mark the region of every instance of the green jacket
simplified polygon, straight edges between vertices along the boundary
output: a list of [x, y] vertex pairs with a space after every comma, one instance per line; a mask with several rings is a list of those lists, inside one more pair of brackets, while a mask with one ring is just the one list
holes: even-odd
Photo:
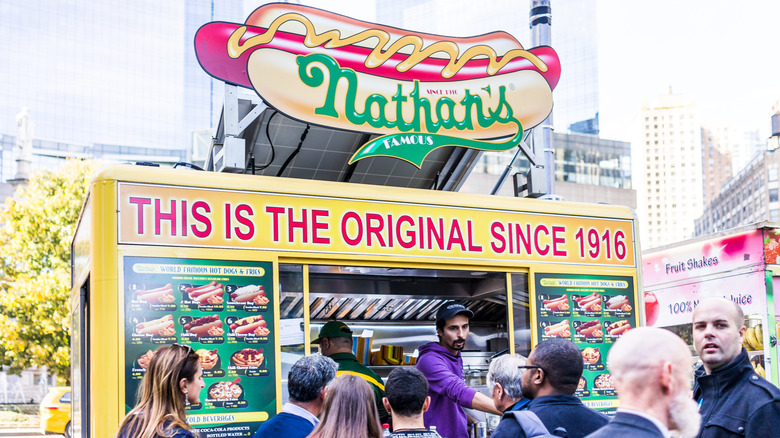
[[388, 413], [384, 408], [382, 400], [385, 395], [384, 388], [384, 384], [382, 380], [377, 374], [367, 367], [359, 363], [355, 355], [351, 353], [335, 353], [329, 357], [339, 364], [337, 375], [348, 374], [356, 375], [367, 381], [371, 386], [374, 392], [375, 398], [380, 420], [383, 424], [389, 422], [390, 417]]

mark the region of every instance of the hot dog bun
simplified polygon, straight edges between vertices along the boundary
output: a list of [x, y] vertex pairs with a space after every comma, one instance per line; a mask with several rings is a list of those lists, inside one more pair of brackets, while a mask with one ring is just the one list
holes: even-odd
[[212, 281], [204, 285], [190, 287], [185, 289], [185, 292], [189, 294], [203, 289], [212, 287], [216, 285], [216, 281]]
[[209, 291], [195, 298], [199, 303], [201, 305], [205, 303], [210, 297], [217, 296], [222, 296], [223, 292], [221, 288], [217, 288]]
[[596, 335], [595, 332], [601, 328], [599, 320], [591, 320], [583, 323], [576, 328], [576, 333], [589, 337], [597, 337], [601, 336], [600, 334]]
[[219, 320], [212, 322], [199, 326], [187, 330], [191, 333], [195, 334], [199, 337], [208, 336], [209, 330], [215, 327], [222, 327], [222, 321]]
[[610, 335], [619, 335], [631, 329], [631, 326], [628, 320], [621, 320], [613, 323], [607, 326], [607, 333]]
[[[434, 78], [451, 78], [462, 72], [461, 79], [467, 79], [481, 75], [493, 75], [501, 71], [512, 71], [512, 67], [506, 68], [512, 61], [519, 59], [528, 60], [542, 70], [546, 71], [545, 64], [534, 55], [526, 51], [516, 39], [506, 32], [496, 32], [470, 37], [448, 37], [420, 32], [414, 32], [359, 20], [322, 10], [305, 6], [282, 4], [269, 4], [254, 11], [246, 21], [246, 25], [268, 30], [273, 36], [266, 34], [257, 39], [268, 42], [278, 32], [302, 36], [304, 45], [311, 48], [321, 46], [331, 50], [346, 47], [360, 55], [356, 60], [361, 63], [350, 64], [345, 56], [343, 65], [359, 72], [397, 79], [430, 81]], [[248, 35], [242, 35], [245, 44], [251, 45], [257, 43], [247, 39]], [[481, 58], [478, 62], [466, 67], [473, 58]], [[422, 62], [429, 59], [442, 62]], [[398, 75], [409, 71], [412, 75]]]
[[141, 323], [136, 324], [136, 333], [139, 334], [166, 335], [172, 334], [174, 327], [173, 316], [169, 314], [157, 319]]
[[618, 295], [609, 299], [608, 303], [607, 304], [609, 309], [618, 309], [622, 307], [623, 305], [628, 304], [628, 298], [624, 295]]
[[199, 297], [217, 290], [222, 290], [222, 284], [221, 283], [214, 285], [210, 285], [204, 286], [193, 291], [188, 294], [192, 300], [197, 300]]
[[138, 300], [142, 302], [151, 303], [149, 304], [163, 302], [168, 303], [173, 302], [175, 299], [173, 295], [173, 289], [169, 287], [167, 289], [163, 289], [153, 292], [148, 292], [138, 296]]
[[135, 291], [136, 295], [140, 297], [141, 296], [162, 291], [165, 290], [172, 289], [172, 285], [170, 283], [158, 288], [143, 290], [137, 290]]
[[[413, 132], [397, 126], [391, 116], [388, 123], [379, 125], [350, 121], [341, 107], [318, 114], [314, 109], [322, 105], [329, 86], [308, 86], [301, 80], [305, 68], [312, 70], [312, 66], [299, 68], [299, 59], [315, 55], [326, 55], [340, 67], [358, 76], [357, 97], [348, 99], [357, 103], [357, 110], [362, 112], [368, 95], [390, 96], [382, 111], [388, 115], [397, 115], [395, 103], [388, 100], [402, 87], [405, 97], [413, 92], [419, 80], [419, 98], [430, 98], [434, 106], [444, 92], [452, 102], [461, 102], [468, 91], [481, 99], [484, 111], [496, 108], [500, 90], [506, 90], [505, 102], [511, 110], [511, 115], [525, 130], [542, 122], [552, 110], [552, 92], [560, 76], [560, 63], [554, 50], [548, 47], [539, 47], [527, 50], [514, 38], [502, 31], [473, 37], [448, 37], [404, 30], [361, 21], [306, 6], [283, 4], [267, 4], [254, 11], [243, 25], [232, 23], [209, 23], [198, 30], [195, 40], [196, 53], [201, 66], [211, 75], [219, 79], [256, 90], [269, 105], [278, 108], [291, 117], [305, 122], [384, 135]], [[449, 120], [439, 129], [430, 129], [440, 135], [473, 139], [499, 138], [518, 134], [515, 123], [492, 124], [490, 129], [475, 123], [466, 129], [451, 126]], [[456, 105], [449, 119], [460, 121], [467, 110]], [[414, 110], [412, 102], [399, 103], [407, 120]], [[337, 105], [345, 105], [341, 89]]]
[[543, 46], [527, 50], [513, 37], [505, 32], [496, 32], [470, 37], [449, 37], [405, 30], [358, 20], [310, 7], [286, 4], [267, 4], [255, 10], [246, 21], [244, 26], [235, 23], [215, 22], [204, 25], [197, 31], [195, 39], [196, 54], [203, 68], [215, 78], [244, 87], [252, 87], [244, 67], [255, 49], [266, 48], [284, 50], [299, 55], [314, 53], [325, 53], [338, 59], [340, 64], [357, 72], [408, 81], [416, 79], [423, 81], [468, 79], [532, 68], [543, 75], [551, 88], [555, 88], [560, 77], [560, 61], [552, 48]]
[[196, 318], [182, 327], [189, 333], [195, 334], [199, 337], [207, 336], [210, 329], [222, 326], [222, 321], [220, 320], [218, 315], [210, 315], [198, 318]]
[[253, 301], [256, 297], [265, 295], [265, 291], [258, 291], [258, 292], [247, 294], [242, 295], [234, 299], [235, 302], [248, 302]]
[[256, 322], [238, 327], [235, 329], [235, 333], [240, 334], [247, 334], [255, 331], [257, 328], [266, 326], [267, 324], [265, 320], [261, 320]]
[[[341, 38], [359, 34], [367, 29], [374, 29], [387, 33], [390, 41], [394, 41], [410, 33], [400, 29], [360, 20], [312, 7], [290, 4], [272, 3], [256, 9], [247, 19], [245, 24], [258, 27], [267, 28], [280, 16], [287, 13], [297, 13], [305, 16], [310, 19], [315, 30], [320, 34], [335, 29], [342, 29]], [[494, 32], [489, 34], [472, 37], [458, 37], [446, 38], [461, 46], [464, 50], [477, 45], [483, 44], [487, 41], [499, 51], [508, 51], [522, 45], [507, 32]], [[280, 29], [292, 33], [303, 34], [304, 27], [299, 23], [289, 21], [281, 25]], [[414, 32], [428, 45], [441, 40], [443, 36], [419, 32]], [[379, 44], [368, 39], [363, 39], [353, 43], [354, 45], [372, 48]], [[411, 51], [411, 47], [403, 47], [400, 51], [407, 54]], [[438, 54], [439, 57], [445, 57], [445, 54]]]
[[171, 321], [173, 320], [173, 316], [171, 313], [160, 318], [153, 320], [136, 324], [136, 330], [138, 330], [151, 326], [156, 325], [162, 322]]
[[569, 326], [569, 320], [563, 320], [556, 324], [551, 325], [544, 328], [544, 335], [546, 336], [567, 337], [571, 334]]
[[231, 330], [235, 330], [243, 326], [246, 326], [263, 320], [263, 315], [256, 315], [242, 318], [237, 320], [229, 326]]
[[[323, 105], [329, 87], [323, 86], [313, 88], [303, 83], [291, 66], [296, 66], [296, 55], [286, 52], [269, 49], [259, 49], [254, 52], [247, 65], [250, 79], [258, 93], [270, 102], [287, 102], [286, 114], [296, 119], [322, 123], [313, 117], [314, 109]], [[456, 102], [462, 101], [468, 89], [472, 93], [488, 86], [496, 88], [501, 86], [514, 87], [514, 91], [506, 94], [506, 101], [513, 109], [513, 116], [525, 127], [535, 126], [543, 121], [550, 112], [552, 100], [552, 90], [541, 75], [529, 69], [495, 76], [461, 81], [457, 87], [442, 81], [425, 83], [420, 96], [435, 99], [441, 97], [433, 94], [426, 94], [425, 90], [454, 89], [454, 94], [447, 96]], [[358, 80], [359, 84], [354, 101], [363, 103], [372, 94], [392, 96], [397, 93], [398, 81], [371, 75], [361, 75]], [[474, 139], [490, 136], [498, 137], [515, 135], [518, 129], [514, 124], [492, 125], [490, 131], [476, 124], [473, 130], [459, 130], [455, 127], [441, 129], [436, 133]], [[347, 119], [344, 99], [338, 99], [335, 106], [339, 116], [328, 121], [329, 126], [346, 130], [355, 130], [356, 126]], [[492, 93], [489, 97], [486, 93], [478, 95], [483, 99], [483, 107], [496, 108], [500, 94]], [[396, 128], [376, 127], [360, 124], [360, 128], [378, 134], [390, 134], [399, 132]], [[455, 106], [455, 118], [459, 120], [465, 117], [465, 107]], [[414, 85], [407, 82], [404, 92], [406, 96], [413, 91]], [[267, 81], [268, 76], [275, 77], [274, 81]]]

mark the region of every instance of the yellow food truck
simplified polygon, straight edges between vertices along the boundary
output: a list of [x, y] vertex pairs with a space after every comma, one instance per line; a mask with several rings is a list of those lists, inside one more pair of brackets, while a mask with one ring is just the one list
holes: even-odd
[[92, 181], [73, 242], [72, 338], [74, 436], [106, 437], [114, 434], [121, 419], [131, 409], [150, 354], [160, 346], [175, 343], [191, 345], [202, 357], [206, 385], [199, 405], [190, 406], [187, 420], [205, 436], [251, 436], [260, 424], [280, 409], [287, 369], [299, 357], [310, 352], [310, 341], [324, 322], [336, 318], [348, 323], [360, 338], [361, 359], [384, 376], [393, 367], [413, 363], [416, 346], [435, 339], [434, 317], [438, 306], [455, 299], [475, 312], [464, 358], [468, 383], [484, 387], [484, 373], [491, 356], [507, 351], [527, 354], [533, 343], [552, 337], [570, 339], [582, 348], [586, 367], [580, 394], [590, 407], [615, 408], [615, 396], [605, 364], [607, 350], [625, 328], [613, 333], [612, 326], [635, 326], [640, 322], [635, 217], [628, 207], [560, 202], [280, 178], [119, 165], [102, 169]]
[[[508, 352], [526, 355], [537, 342], [553, 338], [569, 339], [581, 348], [586, 367], [577, 393], [588, 406], [608, 411], [616, 409], [616, 397], [604, 359], [615, 339], [642, 321], [636, 220], [628, 207], [461, 194], [455, 192], [483, 152], [523, 150], [531, 163], [525, 186], [530, 198], [544, 195], [539, 183], [546, 171], [525, 144], [528, 130], [545, 122], [553, 107], [552, 93], [560, 77], [560, 61], [551, 46], [525, 47], [505, 31], [464, 38], [435, 35], [364, 22], [302, 5], [271, 3], [256, 9], [244, 23], [213, 22], [203, 25], [195, 35], [195, 54], [206, 73], [225, 82], [225, 104], [203, 171], [124, 165], [104, 168], [92, 180], [73, 242], [72, 337], [73, 437], [113, 437], [121, 419], [136, 404], [135, 396], [155, 349], [175, 343], [191, 346], [200, 356], [206, 385], [199, 402], [188, 407], [187, 420], [205, 438], [250, 436], [283, 405], [288, 368], [311, 349], [310, 342], [328, 320], [341, 319], [353, 329], [356, 356], [383, 377], [394, 367], [415, 364], [418, 345], [436, 340], [435, 313], [443, 305], [457, 300], [474, 312], [463, 356], [465, 380], [471, 386], [485, 391], [485, 373], [492, 357]], [[255, 96], [241, 95], [241, 89], [254, 89]]]

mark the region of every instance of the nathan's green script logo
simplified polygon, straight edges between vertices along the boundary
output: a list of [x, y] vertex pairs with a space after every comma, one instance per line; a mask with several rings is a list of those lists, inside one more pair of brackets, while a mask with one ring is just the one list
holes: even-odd
[[[389, 97], [381, 94], [371, 94], [365, 100], [362, 114], [355, 106], [358, 86], [358, 77], [354, 70], [341, 67], [332, 57], [322, 54], [311, 54], [297, 57], [299, 77], [304, 84], [313, 88], [325, 85], [328, 89], [323, 104], [315, 109], [314, 114], [336, 118], [340, 117], [337, 107], [337, 92], [340, 84], [346, 82], [347, 86], [343, 107], [345, 119], [357, 126], [367, 124], [374, 128], [385, 128], [396, 129], [401, 132], [379, 137], [362, 146], [350, 160], [350, 164], [364, 158], [375, 156], [390, 156], [408, 161], [419, 168], [427, 155], [437, 148], [447, 146], [459, 146], [488, 151], [503, 151], [515, 147], [522, 139], [523, 129], [521, 124], [513, 115], [512, 107], [506, 101], [506, 86], [498, 86], [498, 102], [494, 108], [487, 107], [480, 96], [465, 90], [465, 96], [458, 102], [446, 96], [440, 97], [434, 102], [421, 95], [419, 81], [415, 79], [412, 91], [405, 95], [401, 83], [397, 84], [397, 93]], [[482, 141], [437, 134], [440, 129], [475, 130], [475, 123], [482, 128], [487, 128], [497, 123], [517, 125], [517, 133], [507, 141], [501, 142]], [[414, 114], [410, 121], [403, 118], [404, 105], [411, 102]], [[482, 89], [491, 97], [492, 89], [488, 86]], [[455, 115], [459, 112], [463, 114], [461, 120]], [[387, 114], [393, 114], [395, 119], [388, 119]]]

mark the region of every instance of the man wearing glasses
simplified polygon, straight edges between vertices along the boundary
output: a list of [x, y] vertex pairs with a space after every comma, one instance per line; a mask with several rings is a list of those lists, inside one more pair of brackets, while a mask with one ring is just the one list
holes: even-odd
[[[539, 343], [530, 354], [525, 366], [526, 370], [522, 378], [522, 393], [525, 398], [531, 399], [528, 409], [536, 414], [549, 431], [554, 431], [559, 428], [565, 429], [568, 438], [581, 438], [595, 431], [608, 423], [610, 417], [584, 406], [580, 399], [574, 395], [583, 372], [583, 359], [579, 348], [570, 341], [559, 339], [551, 339]], [[525, 438], [525, 433], [521, 431], [515, 436]]]

